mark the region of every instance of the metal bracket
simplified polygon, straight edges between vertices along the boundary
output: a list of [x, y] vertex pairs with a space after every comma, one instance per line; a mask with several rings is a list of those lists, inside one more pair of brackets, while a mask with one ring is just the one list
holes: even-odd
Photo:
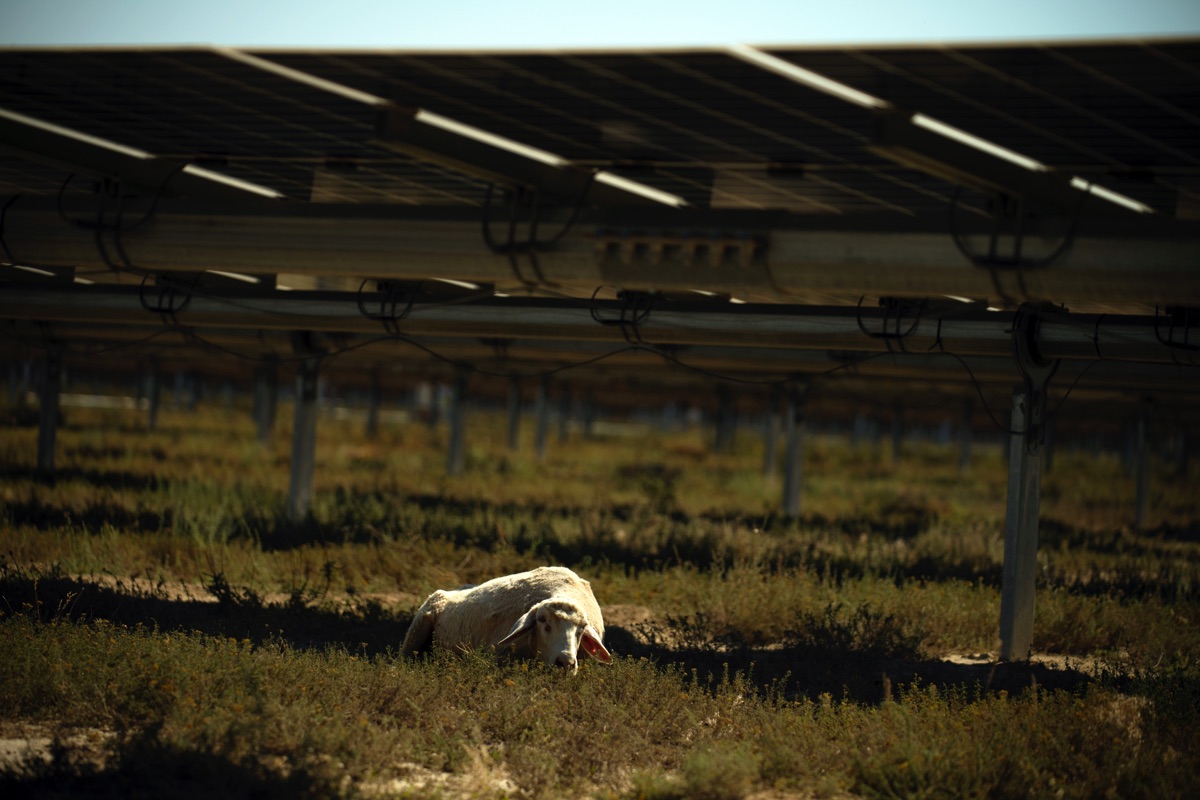
[[510, 345], [514, 344], [515, 340], [510, 338], [489, 338], [485, 337], [479, 339], [480, 345], [489, 346], [493, 349], [493, 355], [496, 360], [501, 361], [506, 361], [510, 358], [508, 349]]
[[[1035, 223], [1044, 218], [1045, 211], [1031, 212], [1028, 199], [999, 192], [992, 195], [990, 212], [992, 224], [988, 237], [987, 251], [983, 253], [971, 250], [957, 224], [957, 212], [960, 201], [961, 189], [953, 197], [951, 207], [951, 236], [957, 248], [973, 265], [995, 271], [1001, 269], [1020, 270], [1045, 268], [1063, 255], [1072, 245], [1084, 193], [1080, 198], [1058, 242], [1049, 252], [1036, 256], [1029, 255], [1024, 248], [1030, 223]], [[1009, 239], [1007, 253], [1001, 246], [1005, 239]]]
[[765, 236], [743, 232], [700, 234], [626, 230], [600, 229], [594, 234], [593, 241], [596, 258], [600, 261], [614, 259], [625, 266], [642, 265], [658, 266], [668, 264], [715, 268], [732, 267], [745, 270], [765, 259], [768, 242]]
[[1059, 359], [1047, 359], [1041, 356], [1038, 345], [1038, 327], [1043, 313], [1054, 308], [1041, 305], [1023, 304], [1017, 311], [1011, 332], [1014, 358], [1026, 388], [1026, 430], [1023, 437], [1028, 451], [1032, 454], [1036, 452], [1044, 445], [1046, 413], [1047, 386], [1061, 364]]
[[1156, 310], [1154, 325], [1156, 340], [1169, 350], [1176, 364], [1192, 366], [1196, 363], [1196, 353], [1200, 348], [1193, 340], [1200, 339], [1196, 334], [1200, 329], [1200, 310], [1182, 307], [1166, 307], [1161, 314]]

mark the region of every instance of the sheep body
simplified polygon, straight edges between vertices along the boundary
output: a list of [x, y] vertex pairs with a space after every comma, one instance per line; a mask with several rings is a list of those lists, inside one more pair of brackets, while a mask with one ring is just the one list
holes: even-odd
[[530, 571], [499, 577], [473, 587], [433, 592], [417, 611], [405, 638], [402, 649], [403, 656], [411, 656], [432, 646], [463, 651], [493, 645], [498, 651], [541, 658], [548, 663], [575, 669], [577, 651], [581, 650], [606, 663], [612, 659], [603, 645], [604, 627], [602, 613], [588, 582], [564, 567], [541, 567]]

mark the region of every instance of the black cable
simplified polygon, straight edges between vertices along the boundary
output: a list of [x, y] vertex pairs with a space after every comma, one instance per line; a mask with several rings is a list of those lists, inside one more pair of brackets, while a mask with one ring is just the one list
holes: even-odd
[[482, 228], [482, 235], [486, 246], [494, 253], [498, 254], [503, 252], [502, 247], [496, 243], [491, 233], [490, 214], [491, 202], [495, 187], [491, 182], [486, 186], [484, 201], [482, 205], [482, 216], [481, 220]]
[[543, 273], [537, 255], [538, 249], [549, 249], [553, 246], [548, 243], [540, 243], [537, 239], [537, 231], [540, 214], [540, 202], [537, 190], [533, 190], [531, 201], [532, 214], [529, 224], [529, 232], [528, 239], [523, 248], [527, 254], [532, 268], [537, 279], [537, 285], [544, 285], [558, 288], [560, 284], [548, 280]]
[[41, 340], [31, 340], [14, 331], [0, 328], [0, 333], [24, 345], [40, 349], [47, 349], [52, 346], [59, 347], [66, 354], [76, 356], [91, 357], [102, 356], [112, 352], [144, 344], [172, 331], [174, 329], [164, 327], [142, 338], [89, 349], [72, 349], [63, 342], [48, 343], [45, 338]]
[[[594, 170], [588, 176], [574, 203], [570, 216], [556, 234], [546, 241], [537, 238], [541, 207], [538, 190], [534, 189], [529, 190], [529, 205], [531, 209], [528, 237], [524, 242], [518, 242], [516, 233], [522, 197], [526, 195], [526, 189], [518, 188], [510, 192], [511, 198], [507, 239], [503, 244], [497, 243], [491, 231], [491, 209], [495, 186], [492, 182], [487, 185], [482, 206], [481, 227], [483, 241], [491, 252], [508, 257], [514, 277], [528, 290], [544, 286], [555, 287], [559, 285], [547, 279], [541, 268], [537, 253], [552, 250], [575, 225], [582, 212], [587, 195], [595, 181]], [[518, 256], [522, 253], [526, 254], [537, 280], [530, 280], [523, 275]]]
[[[1155, 337], [1160, 344], [1171, 350], [1196, 351], [1200, 350], [1200, 346], [1192, 344], [1188, 341], [1192, 331], [1192, 323], [1195, 312], [1185, 309], [1181, 311], [1176, 309], [1169, 308], [1165, 309], [1165, 316], [1169, 319], [1168, 336], [1164, 339], [1161, 332], [1161, 325], [1160, 321], [1164, 315], [1160, 313], [1157, 304], [1155, 310]], [[1175, 332], [1178, 316], [1183, 316], [1183, 342], [1175, 341]]]
[[[1018, 219], [1014, 245], [1014, 256], [1008, 259], [997, 257], [996, 252], [999, 235], [999, 214], [992, 213], [993, 227], [989, 243], [989, 253], [985, 256], [972, 252], [964, 240], [957, 223], [957, 210], [962, 189], [958, 186], [952, 196], [949, 211], [949, 226], [952, 239], [959, 252], [973, 265], [992, 271], [993, 283], [1004, 299], [1009, 300], [998, 286], [997, 269], [1031, 269], [1043, 268], [1055, 262], [1073, 243], [1085, 200], [1089, 192], [1081, 192], [1068, 229], [1059, 243], [1049, 254], [1040, 258], [1021, 259], [1021, 243], [1024, 235], [1020, 217], [1021, 203], [1018, 202]], [[1017, 275], [1023, 282], [1023, 276]], [[1020, 288], [1025, 291], [1023, 284]]]
[[968, 375], [979, 397], [985, 411], [994, 426], [1000, 431], [1009, 435], [1025, 435], [1024, 431], [1018, 432], [997, 420], [988, 403], [981, 384], [976, 377], [973, 371], [963, 357], [955, 353], [943, 350], [939, 354], [950, 356], [956, 360]]
[[622, 304], [619, 310], [619, 315], [615, 320], [601, 316], [597, 303], [597, 294], [605, 287], [601, 285], [595, 289], [590, 299], [589, 313], [594, 321], [602, 325], [611, 326], [619, 326], [626, 341], [632, 344], [641, 344], [645, 343], [641, 336], [640, 326], [649, 316], [653, 309], [656, 297], [655, 293], [646, 293], [624, 290], [618, 291], [617, 295]]
[[[395, 335], [399, 333], [399, 323], [411, 313], [416, 295], [422, 284], [417, 285], [407, 292], [399, 291], [389, 282], [378, 282], [377, 291], [384, 296], [378, 300], [379, 312], [368, 311], [364, 303], [364, 288], [372, 279], [363, 279], [356, 293], [356, 302], [360, 313], [364, 318], [381, 323], [387, 333]], [[403, 309], [397, 312], [401, 299], [407, 298]]]
[[[922, 299], [911, 324], [906, 331], [900, 332], [900, 326], [904, 316], [904, 308], [902, 302], [889, 298], [881, 298], [880, 303], [885, 309], [885, 313], [881, 326], [881, 331], [873, 332], [868, 330], [863, 320], [862, 313], [862, 306], [866, 295], [861, 295], [856, 307], [856, 323], [861, 332], [870, 338], [884, 339], [888, 352], [892, 352], [891, 341], [897, 341], [900, 352], [908, 352], [904, 340], [913, 333], [919, 325], [927, 306], [927, 300]], [[895, 319], [895, 332], [886, 331], [893, 308], [897, 311]], [[940, 318], [938, 333], [940, 341]]]
[[5, 225], [7, 213], [10, 207], [14, 205], [21, 196], [19, 193], [9, 198], [7, 202], [0, 208], [0, 251], [2, 251], [5, 258], [9, 263], [16, 264], [17, 260], [8, 246], [5, 234]]
[[591, 170], [575, 202], [571, 213], [563, 227], [550, 239], [536, 244], [543, 249], [550, 249], [557, 245], [575, 225], [585, 204], [586, 197], [595, 181], [597, 172]]

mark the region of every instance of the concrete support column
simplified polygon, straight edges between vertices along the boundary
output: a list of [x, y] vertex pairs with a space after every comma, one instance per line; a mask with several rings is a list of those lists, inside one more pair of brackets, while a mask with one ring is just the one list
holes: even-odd
[[46, 350], [38, 392], [39, 398], [39, 428], [37, 450], [37, 467], [39, 471], [53, 471], [55, 467], [56, 443], [60, 412], [59, 400], [62, 382], [62, 369], [61, 352], [58, 347], [52, 346]]
[[1032, 643], [1041, 480], [1043, 461], [1041, 421], [1044, 410], [1044, 392], [1028, 394], [1023, 386], [1013, 392], [1009, 454], [1009, 468], [1000, 616], [1001, 660], [1025, 659]]
[[319, 358], [310, 358], [302, 361], [297, 374], [290, 478], [287, 511], [290, 520], [301, 521], [310, 515], [314, 490], [315, 456], [318, 413]]

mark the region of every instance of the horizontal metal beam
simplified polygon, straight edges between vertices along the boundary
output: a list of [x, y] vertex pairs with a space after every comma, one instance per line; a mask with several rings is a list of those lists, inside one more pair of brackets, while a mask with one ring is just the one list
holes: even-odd
[[[703, 387], [724, 381], [740, 384], [744, 391], [764, 390], [778, 381], [819, 379], [822, 384], [856, 386], [867, 398], [876, 396], [879, 380], [907, 382], [916, 404], [938, 385], [973, 396], [977, 387], [999, 388], [1005, 397], [1019, 378], [1011, 356], [952, 356], [938, 352], [851, 353], [744, 346], [639, 347], [622, 342], [511, 339], [500, 342], [464, 337], [426, 336], [416, 339], [360, 334], [311, 334], [304, 335], [305, 353], [324, 353], [327, 365], [345, 375], [369, 376], [375, 369], [399, 376], [451, 377], [461, 365], [471, 365], [483, 377], [535, 376], [550, 370], [561, 379], [596, 381], [633, 380], [665, 390]], [[205, 372], [245, 369], [265, 360], [287, 367], [299, 361], [295, 331], [172, 327], [146, 320], [147, 325], [23, 322], [0, 323], [0, 352], [29, 353], [53, 343], [63, 345], [64, 359], [86, 367], [101, 363], [132, 363], [152, 355], [176, 369], [197, 368]], [[1158, 364], [1064, 361], [1053, 382], [1060, 391], [1071, 386], [1074, 398], [1098, 392], [1192, 396], [1200, 386], [1199, 371]]]
[[[1200, 305], [1200, 275], [1194, 255], [1200, 251], [1200, 230], [1196, 225], [1126, 224], [1113, 236], [1081, 227], [1060, 259], [1041, 269], [984, 269], [973, 265], [957, 248], [948, 232], [879, 228], [865, 221], [860, 229], [850, 220], [810, 221], [810, 228], [784, 227], [739, 232], [720, 225], [721, 215], [670, 210], [667, 217], [649, 211], [642, 226], [608, 223], [631, 218], [617, 214], [587, 214], [551, 249], [537, 253], [537, 270], [531, 269], [528, 253], [508, 257], [491, 252], [482, 241], [479, 219], [446, 214], [406, 213], [394, 207], [273, 206], [192, 213], [187, 206], [162, 201], [151, 218], [133, 231], [96, 231], [82, 223], [96, 220], [96, 209], [64, 208], [67, 219], [80, 218], [78, 226], [64, 220], [52, 199], [20, 197], [6, 211], [4, 237], [7, 248], [19, 262], [97, 269], [127, 265], [154, 272], [220, 270], [243, 273], [278, 273], [418, 280], [434, 277], [525, 288], [520, 281], [540, 272], [543, 286], [556, 292], [588, 297], [600, 284], [638, 290], [699, 290], [793, 303], [840, 302], [860, 296], [935, 297], [945, 295], [998, 301], [1043, 300], [1072, 305]], [[679, 221], [670, 229], [647, 226], [671, 219]], [[546, 219], [541, 230], [553, 231], [552, 220]], [[733, 213], [730, 223], [744, 219]]]
[[[409, 293], [294, 292], [206, 288], [192, 294], [187, 283], [172, 288], [99, 285], [34, 287], [27, 283], [9, 285], [0, 295], [0, 319], [159, 326], [165, 322], [191, 328], [229, 328], [380, 335], [392, 329], [408, 335], [495, 340], [536, 340], [598, 342], [642, 341], [659, 345], [860, 352], [952, 353], [962, 356], [1011, 357], [1014, 313], [943, 301], [941, 306], [919, 303], [855, 308], [683, 302], [666, 298], [641, 298], [635, 306], [620, 300], [579, 301], [513, 297], [461, 297], [448, 301], [422, 294], [418, 286], [409, 286]], [[1034, 344], [1040, 357], [1051, 359], [1130, 361], [1166, 364], [1196, 364], [1200, 358], [1168, 319], [1151, 316], [1094, 315], [1051, 312], [1040, 315]]]

